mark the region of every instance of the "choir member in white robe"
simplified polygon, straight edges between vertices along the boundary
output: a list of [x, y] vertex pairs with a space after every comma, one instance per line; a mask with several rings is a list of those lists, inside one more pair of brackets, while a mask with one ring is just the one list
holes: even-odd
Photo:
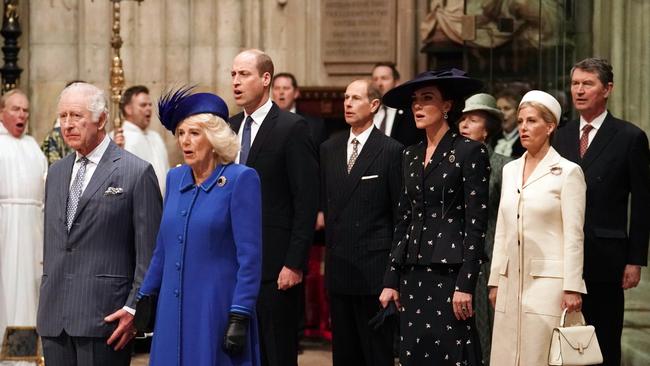
[[129, 88], [124, 92], [120, 104], [121, 111], [124, 118], [122, 129], [123, 140], [116, 135], [115, 142], [126, 150], [151, 164], [158, 179], [160, 189], [164, 197], [165, 190], [166, 175], [169, 168], [168, 153], [162, 138], [157, 132], [149, 128], [152, 111], [152, 102], [149, 95], [149, 91], [145, 86], [137, 85]]
[[47, 161], [39, 146], [33, 138], [25, 134], [29, 112], [29, 103], [25, 94], [17, 90], [11, 90], [0, 98], [0, 186], [0, 311], [4, 311], [0, 316], [0, 334], [4, 333], [5, 326], [35, 326], [38, 297], [42, 268], [44, 183], [47, 170]]

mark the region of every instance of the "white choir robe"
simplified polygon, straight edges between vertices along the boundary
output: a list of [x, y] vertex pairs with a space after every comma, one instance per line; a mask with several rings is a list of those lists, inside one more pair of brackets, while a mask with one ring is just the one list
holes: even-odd
[[0, 122], [0, 313], [0, 336], [4, 333], [5, 326], [35, 326], [39, 290], [42, 273], [43, 227], [44, 223], [43, 210], [45, 177], [47, 172], [47, 160], [34, 139], [26, 134], [17, 139], [10, 134]]
[[[143, 130], [133, 123], [125, 120], [122, 125], [125, 144], [124, 148], [135, 155], [151, 164], [158, 179], [160, 189], [164, 198], [165, 190], [166, 176], [169, 169], [169, 163], [167, 150], [161, 136], [156, 132], [150, 129]], [[113, 137], [113, 132], [110, 136]]]

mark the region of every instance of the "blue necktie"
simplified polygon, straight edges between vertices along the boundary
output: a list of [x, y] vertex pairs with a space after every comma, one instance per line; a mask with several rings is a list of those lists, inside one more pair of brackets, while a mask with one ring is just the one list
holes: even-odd
[[79, 160], [80, 166], [70, 188], [67, 205], [66, 212], [66, 224], [68, 231], [70, 230], [77, 208], [79, 200], [82, 194], [83, 183], [86, 171], [86, 168], [89, 161], [86, 157], [81, 157]]
[[248, 157], [250, 149], [251, 143], [251, 127], [253, 120], [250, 114], [246, 119], [242, 135], [240, 155], [239, 164], [246, 164]]

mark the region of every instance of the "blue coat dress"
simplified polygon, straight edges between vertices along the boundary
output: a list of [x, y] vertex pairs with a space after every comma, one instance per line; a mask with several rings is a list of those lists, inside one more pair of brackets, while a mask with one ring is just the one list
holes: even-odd
[[[186, 164], [168, 172], [162, 220], [152, 260], [140, 290], [142, 294], [159, 293], [156, 321], [149, 365], [220, 365], [260, 365], [255, 307], [261, 276], [261, 198], [259, 177], [254, 170], [243, 165], [230, 164], [217, 167], [210, 177], [199, 186], [195, 185], [191, 169]], [[232, 358], [223, 352], [221, 347], [228, 320], [228, 314], [232, 311], [250, 316], [249, 337], [243, 354]]]

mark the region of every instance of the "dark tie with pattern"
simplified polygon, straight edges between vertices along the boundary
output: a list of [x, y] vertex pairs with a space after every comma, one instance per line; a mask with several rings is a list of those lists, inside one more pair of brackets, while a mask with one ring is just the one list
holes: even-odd
[[78, 203], [82, 193], [83, 183], [86, 171], [86, 168], [89, 161], [86, 157], [81, 157], [79, 160], [80, 166], [70, 188], [69, 193], [66, 211], [66, 225], [69, 232], [77, 209]]
[[249, 115], [246, 119], [243, 130], [242, 135], [240, 155], [239, 164], [246, 164], [250, 150], [251, 142], [251, 128], [253, 121], [252, 117]]
[[580, 143], [579, 149], [580, 147], [580, 157], [583, 158], [587, 150], [589, 141], [589, 133], [593, 128], [594, 127], [590, 124], [586, 124], [582, 129], [582, 134], [580, 138], [579, 145]]
[[347, 167], [348, 175], [354, 165], [359, 153], [358, 151], [358, 147], [360, 143], [355, 137], [351, 142], [353, 146], [353, 148], [352, 153], [348, 162]]

